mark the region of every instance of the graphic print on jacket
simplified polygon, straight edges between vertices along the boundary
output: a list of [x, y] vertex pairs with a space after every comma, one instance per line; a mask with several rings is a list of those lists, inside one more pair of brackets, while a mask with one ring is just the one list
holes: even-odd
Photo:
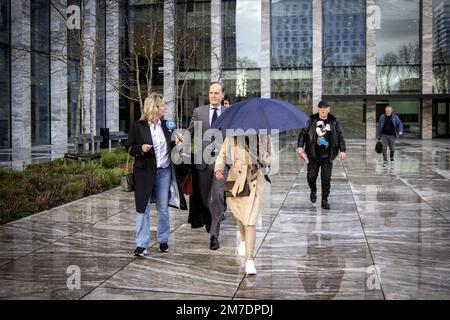
[[318, 137], [317, 139], [318, 149], [319, 152], [323, 152], [327, 150], [329, 147], [330, 135], [331, 129], [329, 121], [325, 120], [326, 121], [320, 120], [318, 120], [316, 126], [316, 133]]

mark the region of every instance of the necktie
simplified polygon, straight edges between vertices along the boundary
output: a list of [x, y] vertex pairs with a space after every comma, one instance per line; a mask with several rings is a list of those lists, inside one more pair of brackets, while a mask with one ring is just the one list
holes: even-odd
[[[213, 113], [214, 111], [211, 122], [211, 127], [217, 119], [218, 117], [217, 110], [218, 112], [217, 108], [213, 108]], [[215, 157], [216, 153], [216, 149], [214, 149], [211, 153], [211, 157]], [[215, 137], [213, 136], [211, 140], [214, 141], [215, 141]]]
[[214, 113], [213, 114], [211, 122], [211, 127], [215, 121], [215, 119], [216, 121], [218, 117], [217, 110], [218, 112], [217, 108], [213, 108]]

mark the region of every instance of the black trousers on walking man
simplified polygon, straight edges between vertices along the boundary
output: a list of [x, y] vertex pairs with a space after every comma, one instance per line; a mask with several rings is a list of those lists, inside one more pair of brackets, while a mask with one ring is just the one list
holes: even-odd
[[317, 192], [317, 188], [316, 183], [319, 173], [320, 168], [321, 181], [322, 191], [322, 198], [327, 199], [330, 193], [331, 178], [332, 174], [333, 163], [330, 158], [326, 158], [321, 160], [310, 160], [308, 164], [307, 180], [310, 188], [312, 192]]

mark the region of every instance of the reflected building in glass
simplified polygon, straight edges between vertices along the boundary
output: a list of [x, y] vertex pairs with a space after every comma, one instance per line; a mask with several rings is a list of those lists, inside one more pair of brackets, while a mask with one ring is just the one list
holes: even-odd
[[449, 72], [448, 67], [450, 63], [450, 4], [446, 1], [433, 1], [433, 51], [434, 93], [448, 93], [450, 72]]
[[[374, 138], [377, 119], [389, 103], [405, 124], [406, 136], [427, 139], [435, 137], [450, 137], [450, 71], [450, 0], [138, 0], [117, 1], [89, 0], [46, 1], [42, 0], [21, 1], [19, 9], [12, 10], [12, 0], [0, 0], [0, 148], [5, 149], [73, 145], [76, 130], [85, 127], [88, 134], [92, 127], [96, 136], [103, 127], [112, 132], [127, 132], [131, 123], [140, 117], [143, 101], [150, 91], [159, 91], [166, 96], [169, 117], [177, 121], [178, 126], [185, 127], [190, 120], [193, 109], [208, 102], [208, 85], [210, 81], [223, 81], [232, 103], [254, 97], [269, 97], [288, 101], [309, 114], [315, 112], [318, 100], [325, 99], [331, 101], [332, 113], [340, 119], [348, 138]], [[91, 25], [72, 29], [59, 13], [72, 6], [86, 5], [92, 15], [87, 19]], [[83, 37], [85, 52], [81, 51], [80, 41]], [[96, 62], [91, 57], [95, 50]], [[79, 95], [82, 86], [85, 92]]]
[[222, 18], [222, 63], [218, 62], [222, 67], [221, 79], [225, 85], [227, 91], [227, 95], [235, 102], [254, 97], [260, 97], [261, 93], [261, 3], [258, 1], [246, 0], [229, 0], [221, 2]]
[[323, 92], [326, 94], [365, 94], [365, 66], [366, 62], [365, 57], [365, 0], [356, 0], [348, 2], [342, 1], [330, 0], [328, 1], [323, 1], [323, 52]]
[[301, 1], [289, 0], [280, 0], [278, 1], [272, 1], [271, 11], [272, 39], [272, 68], [289, 68], [312, 67], [312, 1], [305, 0]]
[[286, 100], [294, 104], [307, 113], [311, 113], [312, 93], [312, 45], [313, 41], [312, 36], [312, 1], [308, 0], [295, 1], [293, 0], [280, 0], [278, 1], [272, 1], [271, 12], [271, 96], [277, 99]]
[[10, 5], [9, 1], [1, 0], [0, 3], [0, 93], [0, 148], [11, 148], [11, 92], [10, 88], [11, 84], [11, 50], [10, 39], [11, 35], [10, 26]]

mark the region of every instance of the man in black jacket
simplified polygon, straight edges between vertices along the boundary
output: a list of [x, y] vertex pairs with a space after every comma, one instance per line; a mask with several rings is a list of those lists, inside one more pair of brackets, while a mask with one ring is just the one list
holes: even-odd
[[340, 160], [345, 160], [346, 154], [346, 146], [341, 127], [335, 117], [330, 114], [330, 107], [327, 101], [323, 100], [318, 104], [319, 112], [311, 116], [306, 129], [303, 129], [298, 138], [298, 143], [296, 152], [299, 157], [308, 163], [307, 179], [311, 190], [310, 199], [313, 203], [317, 201], [317, 191], [316, 182], [320, 167], [321, 169], [322, 199], [321, 207], [325, 209], [330, 209], [328, 198], [330, 191], [330, 187], [333, 163], [332, 161], [338, 156]]

